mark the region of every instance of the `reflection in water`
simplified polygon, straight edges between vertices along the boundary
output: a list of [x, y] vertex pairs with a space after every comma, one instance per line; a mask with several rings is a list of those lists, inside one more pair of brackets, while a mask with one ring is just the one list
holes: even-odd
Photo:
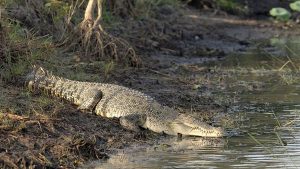
[[159, 139], [158, 143], [154, 146], [146, 147], [131, 147], [124, 150], [121, 150], [104, 163], [98, 162], [85, 167], [90, 168], [153, 168], [162, 168], [164, 165], [166, 168], [175, 166], [179, 167], [180, 166], [197, 165], [198, 163], [205, 164], [209, 165], [213, 160], [221, 160], [225, 162], [222, 155], [207, 156], [203, 159], [199, 159], [198, 157], [202, 151], [210, 152], [212, 154], [216, 154], [223, 151], [223, 148], [225, 144], [225, 140], [222, 138], [212, 138], [190, 137], [185, 137], [181, 140], [179, 140], [175, 137], [169, 137], [165, 138]]
[[[219, 66], [227, 86], [218, 88], [220, 91], [212, 92], [217, 96], [222, 94], [226, 97], [232, 98], [238, 94], [238, 98], [231, 107], [229, 114], [233, 116], [239, 132], [237, 136], [221, 139], [211, 139], [187, 137], [180, 141], [176, 141], [176, 138], [162, 138], [156, 145], [149, 147], [132, 147], [125, 150], [121, 150], [105, 162], [99, 162], [89, 166], [97, 168], [206, 168], [300, 168], [300, 87], [297, 72], [278, 72], [277, 70], [285, 63], [284, 59], [274, 59], [273, 56], [265, 56], [260, 53], [252, 53], [242, 56], [232, 56], [222, 62]], [[290, 47], [300, 50], [298, 47], [292, 46]], [[240, 71], [235, 68], [238, 66]]]

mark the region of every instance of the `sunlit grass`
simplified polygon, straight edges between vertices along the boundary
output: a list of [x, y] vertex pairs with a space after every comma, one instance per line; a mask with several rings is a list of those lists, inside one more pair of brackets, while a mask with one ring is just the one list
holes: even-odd
[[243, 6], [235, 0], [216, 0], [216, 2], [219, 7], [220, 8], [226, 11], [238, 13], [243, 14], [247, 14], [249, 12], [248, 9]]
[[3, 44], [2, 45], [2, 49], [3, 56], [0, 57], [0, 68], [5, 71], [0, 71], [0, 78], [5, 81], [11, 81], [12, 79], [17, 80], [17, 77], [21, 76], [27, 71], [31, 64], [41, 59], [46, 58], [53, 52], [53, 46], [51, 40], [47, 37], [36, 37], [29, 31], [25, 28], [21, 27], [19, 22], [14, 20], [8, 19], [1, 19], [2, 29], [0, 30], [3, 35], [1, 40]]

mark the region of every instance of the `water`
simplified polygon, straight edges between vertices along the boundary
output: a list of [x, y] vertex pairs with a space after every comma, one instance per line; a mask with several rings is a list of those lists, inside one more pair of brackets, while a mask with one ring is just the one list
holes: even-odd
[[[226, 101], [226, 97], [231, 102], [228, 114], [233, 120], [233, 127], [228, 129], [234, 136], [218, 139], [211, 139], [195, 137], [186, 137], [181, 140], [174, 138], [160, 138], [155, 146], [143, 147], [131, 147], [125, 150], [121, 150], [105, 162], [100, 162], [95, 164], [96, 168], [162, 168], [166, 169], [181, 168], [268, 168], [300, 168], [300, 85], [294, 65], [290, 64], [282, 68], [282, 65], [287, 62], [287, 58], [274, 56], [265, 53], [252, 52], [237, 56], [234, 55], [221, 62], [213, 63], [212, 66], [218, 66], [218, 71], [224, 78], [224, 85], [216, 85], [216, 90], [212, 94], [220, 96], [220, 103]], [[294, 64], [299, 63], [297, 57], [292, 55], [288, 48], [288, 52]], [[294, 43], [291, 43], [294, 50], [298, 50]], [[280, 69], [285, 71], [277, 71]]]
[[[241, 134], [237, 136], [221, 139], [211, 140], [211, 139], [187, 137], [181, 141], [177, 141], [176, 138], [171, 139], [163, 138], [154, 146], [150, 147], [132, 147], [126, 150], [122, 150], [105, 163], [97, 166], [100, 168], [163, 168], [167, 169], [176, 168], [300, 168], [300, 109], [300, 105], [292, 105], [286, 106], [278, 105], [274, 106], [268, 105], [259, 106], [252, 104], [248, 107], [244, 107], [239, 124]], [[255, 110], [259, 107], [259, 111]]]

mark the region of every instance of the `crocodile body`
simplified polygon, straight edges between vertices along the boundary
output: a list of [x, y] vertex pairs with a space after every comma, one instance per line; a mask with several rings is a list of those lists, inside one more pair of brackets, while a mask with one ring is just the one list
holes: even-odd
[[67, 100], [78, 106], [79, 109], [89, 111], [101, 116], [110, 118], [113, 117], [120, 117], [120, 124], [124, 127], [131, 130], [139, 131], [140, 127], [151, 130], [158, 133], [165, 133], [169, 135], [175, 135], [179, 134], [186, 135], [190, 135], [208, 137], [220, 137], [224, 136], [224, 132], [222, 128], [217, 127], [213, 127], [193, 117], [183, 114], [182, 114], [171, 108], [160, 104], [151, 97], [141, 92], [122, 86], [112, 84], [83, 82], [75, 81], [53, 75], [47, 71], [40, 67], [35, 67], [32, 72], [26, 76], [26, 84], [30, 90], [43, 90], [51, 95], [66, 99]]

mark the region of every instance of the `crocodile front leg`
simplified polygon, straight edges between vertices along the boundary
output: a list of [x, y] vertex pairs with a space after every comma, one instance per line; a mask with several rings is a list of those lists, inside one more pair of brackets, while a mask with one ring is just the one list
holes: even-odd
[[146, 117], [147, 118], [145, 114], [133, 114], [129, 115], [120, 117], [120, 124], [125, 128], [129, 130], [130, 130], [138, 132], [140, 131], [140, 127], [143, 126], [146, 121]]

